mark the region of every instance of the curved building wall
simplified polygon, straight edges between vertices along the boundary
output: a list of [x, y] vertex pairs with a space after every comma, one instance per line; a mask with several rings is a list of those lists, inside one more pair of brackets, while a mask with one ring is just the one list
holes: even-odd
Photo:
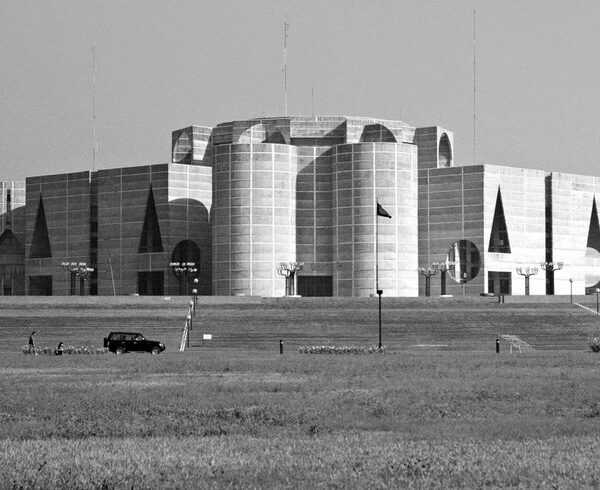
[[[340, 145], [333, 148], [333, 168], [332, 189], [334, 261], [333, 296], [368, 296], [376, 293], [375, 219], [378, 219], [379, 237], [379, 288], [384, 290], [384, 296], [418, 296], [417, 185], [417, 147], [409, 144], [383, 143], [359, 143]], [[376, 218], [376, 199], [391, 214], [392, 219], [382, 217]]]
[[243, 295], [281, 296], [285, 295], [285, 279], [277, 273], [280, 262], [296, 261], [296, 148], [288, 145], [263, 143], [259, 144], [227, 144], [217, 146], [213, 172], [213, 295]]

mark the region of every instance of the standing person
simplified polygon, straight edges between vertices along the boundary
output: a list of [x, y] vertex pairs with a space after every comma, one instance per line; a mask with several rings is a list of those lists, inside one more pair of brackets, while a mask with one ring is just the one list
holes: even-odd
[[32, 352], [37, 355], [35, 348], [34, 339], [35, 331], [34, 331], [30, 334], [29, 341], [29, 353], [31, 354]]

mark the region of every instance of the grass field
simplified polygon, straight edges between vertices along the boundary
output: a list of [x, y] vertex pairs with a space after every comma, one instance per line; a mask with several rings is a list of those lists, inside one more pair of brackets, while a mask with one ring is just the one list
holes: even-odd
[[[597, 389], [600, 355], [588, 351], [585, 335], [598, 329], [598, 317], [565, 302], [494, 304], [488, 299], [446, 301], [436, 300], [389, 300], [384, 313], [384, 343], [388, 344], [387, 354], [343, 355], [309, 355], [296, 352], [300, 344], [372, 345], [378, 340], [374, 301], [207, 301], [199, 306], [194, 333], [211, 330], [215, 341], [204, 347], [196, 340], [188, 352], [177, 353], [186, 305], [180, 298], [158, 303], [144, 299], [74, 302], [54, 300], [24, 304], [0, 302], [0, 483], [1, 488], [221, 488], [225, 487], [268, 488], [496, 487], [505, 486], [578, 488], [600, 486], [600, 396]], [[168, 343], [165, 354], [32, 356], [20, 354], [31, 328], [38, 332], [38, 342], [54, 346], [59, 340], [74, 345], [99, 345], [108, 331], [122, 328], [137, 330]], [[516, 333], [536, 348], [523, 354], [493, 353], [496, 334]], [[444, 350], [415, 347], [424, 344], [448, 345]], [[279, 356], [278, 339], [284, 339], [285, 353]]]

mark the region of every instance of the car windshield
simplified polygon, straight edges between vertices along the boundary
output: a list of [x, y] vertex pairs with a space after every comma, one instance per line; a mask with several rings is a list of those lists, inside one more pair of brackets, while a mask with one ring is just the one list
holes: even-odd
[[144, 336], [140, 334], [136, 334], [134, 338], [135, 341], [141, 341], [145, 340]]

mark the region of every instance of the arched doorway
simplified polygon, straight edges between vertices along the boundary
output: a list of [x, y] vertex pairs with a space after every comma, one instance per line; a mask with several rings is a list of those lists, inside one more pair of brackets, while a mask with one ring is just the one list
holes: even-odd
[[201, 256], [200, 249], [196, 243], [190, 240], [183, 240], [176, 245], [172, 253], [170, 266], [172, 271], [179, 281], [179, 295], [191, 294], [192, 286], [194, 279], [197, 279], [200, 273], [200, 264]]

